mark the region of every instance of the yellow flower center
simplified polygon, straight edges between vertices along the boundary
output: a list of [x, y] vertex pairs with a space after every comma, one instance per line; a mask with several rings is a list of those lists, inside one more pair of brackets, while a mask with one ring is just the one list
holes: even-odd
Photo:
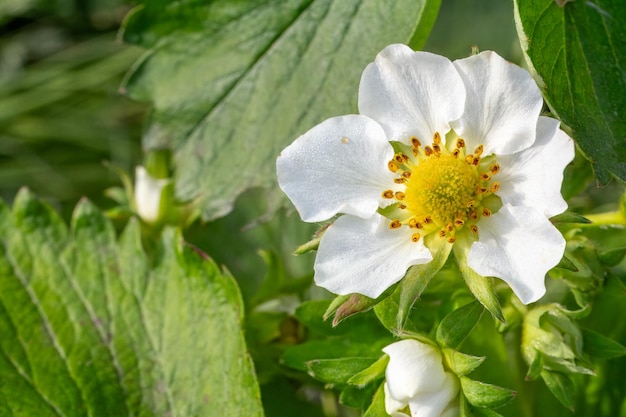
[[396, 203], [380, 211], [391, 220], [389, 227], [395, 229], [405, 226], [414, 229], [411, 240], [416, 243], [423, 237], [434, 232], [451, 243], [455, 241], [457, 233], [464, 229], [469, 230], [473, 235], [478, 236], [478, 220], [482, 217], [488, 217], [501, 206], [501, 199], [494, 194], [499, 190], [500, 184], [492, 179], [499, 172], [500, 168], [493, 155], [482, 158], [483, 145], [478, 146], [473, 153], [466, 153], [464, 139], [452, 136], [444, 147], [440, 135], [436, 133], [431, 144], [423, 147], [417, 138], [411, 138], [411, 146], [396, 144], [396, 149], [401, 149], [388, 164], [389, 170], [399, 175], [393, 182], [407, 186], [403, 191], [385, 190], [381, 195], [387, 199], [395, 199]]
[[407, 183], [405, 204], [410, 212], [417, 217], [425, 217], [430, 214], [435, 224], [446, 224], [453, 221], [457, 213], [464, 211], [467, 207], [468, 202], [472, 201], [475, 190], [478, 183], [478, 175], [476, 167], [469, 165], [464, 161], [449, 155], [441, 155], [440, 157], [428, 158], [412, 168], [410, 179]]

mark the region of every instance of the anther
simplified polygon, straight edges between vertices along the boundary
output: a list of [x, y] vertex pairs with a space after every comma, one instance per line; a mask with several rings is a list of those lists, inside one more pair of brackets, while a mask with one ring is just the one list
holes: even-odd
[[475, 156], [474, 155], [473, 160], [472, 164], [475, 166], [478, 166], [480, 161], [480, 157], [479, 156]]
[[392, 229], [396, 229], [402, 226], [401, 222], [398, 220], [396, 219], [392, 221], [389, 226]]
[[474, 154], [478, 157], [481, 156], [484, 150], [484, 146], [481, 144], [474, 150]]
[[480, 175], [481, 180], [485, 181], [489, 181], [491, 179], [491, 175], [487, 172], [481, 172]]
[[475, 235], [477, 236], [478, 234], [478, 226], [476, 225], [471, 225], [470, 228], [471, 232]]
[[411, 137], [411, 142], [413, 147], [416, 148], [420, 147], [421, 145], [421, 143], [417, 137]]
[[467, 204], [467, 208], [473, 208], [475, 206], [476, 202], [474, 200], [470, 200]]
[[433, 154], [433, 150], [430, 146], [426, 146], [424, 149], [425, 155], [428, 156], [432, 155]]
[[411, 172], [409, 171], [407, 171], [402, 173], [402, 177], [406, 178], [404, 179], [409, 179], [411, 176]]
[[399, 204], [398, 207], [399, 209], [403, 210], [407, 208], [408, 207], [404, 204]]
[[418, 242], [421, 237], [422, 236], [418, 233], [413, 233], [415, 234], [412, 234], [411, 240], [416, 243], [417, 242]]
[[405, 162], [404, 155], [401, 153], [394, 155], [394, 160], [399, 164], [403, 164]]
[[412, 218], [410, 219], [408, 224], [410, 228], [417, 228], [417, 220], [414, 218]]
[[471, 165], [472, 164], [473, 164], [474, 159], [474, 155], [467, 155], [465, 159], [466, 163]]
[[494, 193], [499, 190], [500, 186], [499, 182], [493, 182], [490, 187], [490, 191], [493, 193]]
[[456, 147], [459, 149], [465, 147], [465, 144], [464, 139], [460, 138], [458, 138], [456, 142]]
[[423, 221], [424, 224], [431, 224], [433, 221], [431, 216], [429, 215], [425, 217]]
[[395, 192], [395, 198], [398, 200], [404, 200], [405, 196], [406, 197], [405, 193], [401, 192], [402, 191], [399, 191]]
[[445, 237], [446, 235], [446, 231], [443, 229], [439, 231], [438, 234], [441, 237]]
[[464, 224], [465, 223], [463, 219], [461, 218], [456, 218], [454, 221], [455, 226], [460, 227], [462, 227]]
[[434, 136], [433, 137], [433, 144], [440, 144], [441, 142], [441, 137], [439, 133], [440, 132], [435, 132]]
[[441, 153], [441, 146], [438, 144], [433, 144], [432, 147], [434, 152], [436, 156], [439, 156]]
[[449, 236], [447, 240], [449, 244], [450, 243], [454, 243], [456, 240], [456, 236], [452, 235], [453, 236]]
[[452, 155], [454, 158], [458, 158], [458, 157], [460, 153], [460, 149], [457, 148], [452, 151]]
[[390, 199], [394, 197], [394, 192], [391, 190], [385, 190], [382, 194], [383, 198]]
[[450, 223], [446, 225], [446, 229], [448, 232], [452, 232], [454, 229], [454, 227], [452, 223]]
[[395, 173], [396, 172], [399, 170], [399, 166], [398, 165], [395, 161], [392, 160], [388, 162], [388, 168], [390, 171]]
[[482, 210], [482, 215], [485, 217], [490, 217], [492, 213], [491, 212], [488, 208], [484, 207]]
[[402, 184], [406, 181], [405, 180], [404, 178], [395, 178], [394, 181], [394, 183], [398, 184]]
[[471, 210], [468, 214], [469, 219], [473, 220], [477, 220], [478, 218], [478, 214], [477, 210]]
[[489, 190], [488, 188], [483, 186], [478, 186], [476, 190], [476, 194], [484, 194], [488, 192]]
[[493, 163], [495, 164], [490, 165], [489, 169], [492, 175], [494, 175], [498, 173], [500, 169], [500, 167], [498, 163]]

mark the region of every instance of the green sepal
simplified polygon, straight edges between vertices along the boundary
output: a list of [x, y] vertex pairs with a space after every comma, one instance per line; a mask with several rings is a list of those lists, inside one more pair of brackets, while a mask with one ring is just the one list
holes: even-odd
[[550, 219], [551, 222], [556, 225], [559, 224], [590, 224], [591, 221], [585, 217], [575, 212], [570, 210], [566, 210], [566, 211], [551, 218]]
[[113, 186], [108, 188], [104, 190], [104, 195], [119, 204], [126, 207], [130, 207], [130, 203], [128, 194], [126, 190], [122, 187], [117, 186]]
[[387, 365], [389, 361], [389, 355], [384, 355], [377, 359], [373, 364], [354, 375], [349, 379], [348, 378], [347, 383], [351, 385], [355, 385], [361, 388], [371, 383], [384, 377]]
[[323, 225], [314, 235], [312, 239], [305, 243], [301, 245], [294, 251], [294, 255], [301, 255], [313, 251], [317, 250], [321, 241], [321, 239], [326, 231], [332, 224], [331, 221], [330, 223]]
[[378, 387], [376, 385], [372, 385], [361, 388], [354, 386], [344, 386], [341, 389], [339, 397], [339, 402], [344, 405], [355, 408], [364, 409], [370, 405], [373, 397]]
[[373, 299], [364, 295], [358, 294], [351, 294], [347, 296], [341, 296], [336, 298], [324, 314], [324, 319], [327, 319], [330, 315], [335, 314], [331, 325], [335, 327], [344, 320], [351, 316], [368, 311], [373, 308], [382, 301], [391, 295], [395, 289], [397, 285], [392, 285], [377, 298]]
[[486, 358], [485, 356], [481, 357], [474, 356], [462, 353], [450, 348], [443, 348], [442, 352], [447, 365], [457, 376], [464, 376], [470, 373], [480, 365]]
[[404, 328], [408, 316], [414, 303], [416, 302], [430, 281], [445, 264], [452, 249], [453, 244], [441, 239], [437, 236], [432, 235], [427, 237], [425, 243], [432, 253], [433, 259], [427, 263], [412, 266], [400, 283], [400, 296], [398, 305], [397, 322], [397, 328], [400, 330]]
[[466, 377], [461, 377], [460, 380], [463, 393], [468, 402], [475, 407], [488, 408], [493, 408], [505, 405], [514, 398], [517, 394], [515, 391], [478, 381], [472, 380]]
[[544, 367], [543, 359], [543, 355], [537, 351], [535, 355], [530, 364], [525, 378], [527, 381], [531, 381], [535, 380], [540, 377], [542, 371]]
[[499, 302], [496, 295], [492, 278], [481, 276], [469, 267], [467, 263], [467, 254], [469, 247], [458, 244], [454, 246], [454, 254], [458, 264], [461, 273], [469, 289], [477, 300], [497, 319], [501, 322], [505, 321]]
[[345, 384], [352, 377], [356, 374], [369, 367], [378, 360], [376, 358], [362, 357], [342, 357], [344, 358], [326, 359], [317, 359], [306, 362], [307, 371], [310, 376], [320, 381], [330, 384]]
[[473, 414], [470, 408], [469, 404], [467, 400], [463, 394], [463, 392], [459, 392], [459, 409], [460, 413], [459, 417], [473, 417]]
[[564, 255], [557, 265], [556, 264], [555, 268], [559, 268], [574, 272], [578, 272], [579, 270], [575, 263], [566, 256], [568, 255]]
[[385, 404], [384, 391], [383, 384], [381, 384], [378, 389], [374, 395], [372, 402], [365, 412], [364, 411], [363, 417], [390, 417], [387, 413], [385, 408]]
[[326, 310], [323, 315], [323, 320], [328, 320], [338, 309], [338, 308], [352, 296], [352, 294], [348, 294], [350, 295], [341, 295], [334, 298], [331, 302]]
[[476, 325], [480, 319], [484, 310], [483, 306], [478, 301], [474, 301], [459, 308], [446, 315], [439, 325], [436, 332], [436, 340], [441, 346], [455, 349], [462, 343]]
[[569, 376], [559, 372], [555, 372], [544, 370], [540, 373], [542, 378], [548, 388], [557, 399], [567, 408], [573, 412], [574, 410], [574, 398], [573, 394], [575, 390], [575, 385]]
[[319, 237], [315, 237], [309, 241], [301, 245], [294, 251], [294, 255], [301, 255], [312, 251], [316, 251], [318, 248], [321, 240], [321, 236]]
[[502, 417], [502, 415], [490, 409], [486, 408], [475, 408], [472, 413], [471, 415], [474, 417]]
[[105, 195], [112, 199], [120, 204], [125, 200], [129, 207], [134, 208], [134, 186], [132, 181], [130, 177], [126, 171], [122, 168], [108, 161], [104, 161], [103, 165], [111, 171], [118, 176], [122, 184], [125, 195], [124, 197], [118, 195], [116, 191], [111, 191], [112, 195], [108, 192], [112, 189], [105, 190]]
[[603, 335], [588, 329], [582, 329], [584, 349], [586, 353], [593, 357], [603, 359], [612, 359], [626, 355], [626, 347], [625, 347], [616, 341]]
[[397, 318], [399, 307], [399, 293], [400, 288], [397, 288], [395, 293], [391, 296], [383, 300], [378, 304], [374, 308], [375, 315], [383, 326], [395, 336], [400, 337], [408, 331], [410, 332], [418, 330], [410, 317], [406, 319], [404, 325], [400, 330], [397, 326]]

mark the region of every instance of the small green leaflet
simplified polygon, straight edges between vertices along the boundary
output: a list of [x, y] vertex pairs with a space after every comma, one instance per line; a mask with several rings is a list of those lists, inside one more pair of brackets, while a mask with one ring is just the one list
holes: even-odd
[[23, 190], [16, 198], [12, 211], [0, 203], [0, 380], [0, 414], [4, 416], [104, 416], [221, 416], [228, 415], [263, 416], [258, 387], [241, 331], [242, 301], [233, 278], [222, 273], [214, 263], [183, 242], [174, 229], [166, 229], [150, 258], [142, 247], [138, 222], [131, 220], [118, 241], [111, 223], [86, 199], [77, 205], [69, 231], [54, 211]]
[[134, 99], [151, 102], [153, 107], [144, 136], [144, 147], [148, 149], [168, 148], [173, 150], [177, 192], [181, 200], [194, 200], [199, 204], [205, 221], [228, 214], [239, 194], [252, 187], [264, 187], [271, 191], [272, 210], [280, 206], [284, 200], [278, 193], [275, 177], [275, 161], [280, 151], [301, 134], [328, 117], [356, 112], [357, 93], [361, 72], [386, 45], [398, 42], [410, 43], [416, 49], [423, 45], [438, 12], [440, 0], [272, 0], [211, 1], [183, 0], [178, 1], [149, 0], [129, 14], [123, 32], [124, 40], [150, 49], [129, 74], [123, 88]]

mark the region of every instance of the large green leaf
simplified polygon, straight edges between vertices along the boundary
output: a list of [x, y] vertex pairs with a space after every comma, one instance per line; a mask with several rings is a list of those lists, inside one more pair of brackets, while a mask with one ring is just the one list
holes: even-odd
[[600, 0], [572, 1], [560, 6], [553, 0], [515, 0], [515, 10], [519, 36], [530, 65], [552, 111], [571, 129], [574, 138], [592, 163], [599, 182], [605, 185], [612, 175], [626, 182], [626, 78], [623, 70], [626, 64], [626, 9], [622, 0]]
[[239, 194], [250, 187], [259, 186], [276, 191], [275, 160], [280, 151], [298, 136], [328, 117], [355, 112], [360, 74], [377, 53], [390, 43], [411, 41], [412, 47], [421, 47], [432, 27], [441, 0], [262, 0], [218, 1], [182, 0], [178, 1], [152, 0], [146, 2], [129, 15], [123, 32], [124, 40], [150, 48], [128, 77], [124, 87], [134, 99], [152, 102], [153, 108], [144, 137], [144, 146], [150, 149], [166, 147], [173, 149], [176, 172], [177, 195], [183, 199], [198, 199], [205, 220], [227, 214]]
[[166, 230], [150, 258], [143, 250], [137, 222], [131, 221], [117, 242], [112, 225], [86, 199], [77, 206], [69, 232], [55, 212], [23, 190], [16, 198], [12, 212], [4, 205], [0, 206], [0, 410], [2, 416], [220, 416], [229, 415], [262, 416], [257, 384], [241, 331], [242, 308], [240, 295], [232, 277], [222, 274], [215, 264], [185, 244], [173, 230]]

